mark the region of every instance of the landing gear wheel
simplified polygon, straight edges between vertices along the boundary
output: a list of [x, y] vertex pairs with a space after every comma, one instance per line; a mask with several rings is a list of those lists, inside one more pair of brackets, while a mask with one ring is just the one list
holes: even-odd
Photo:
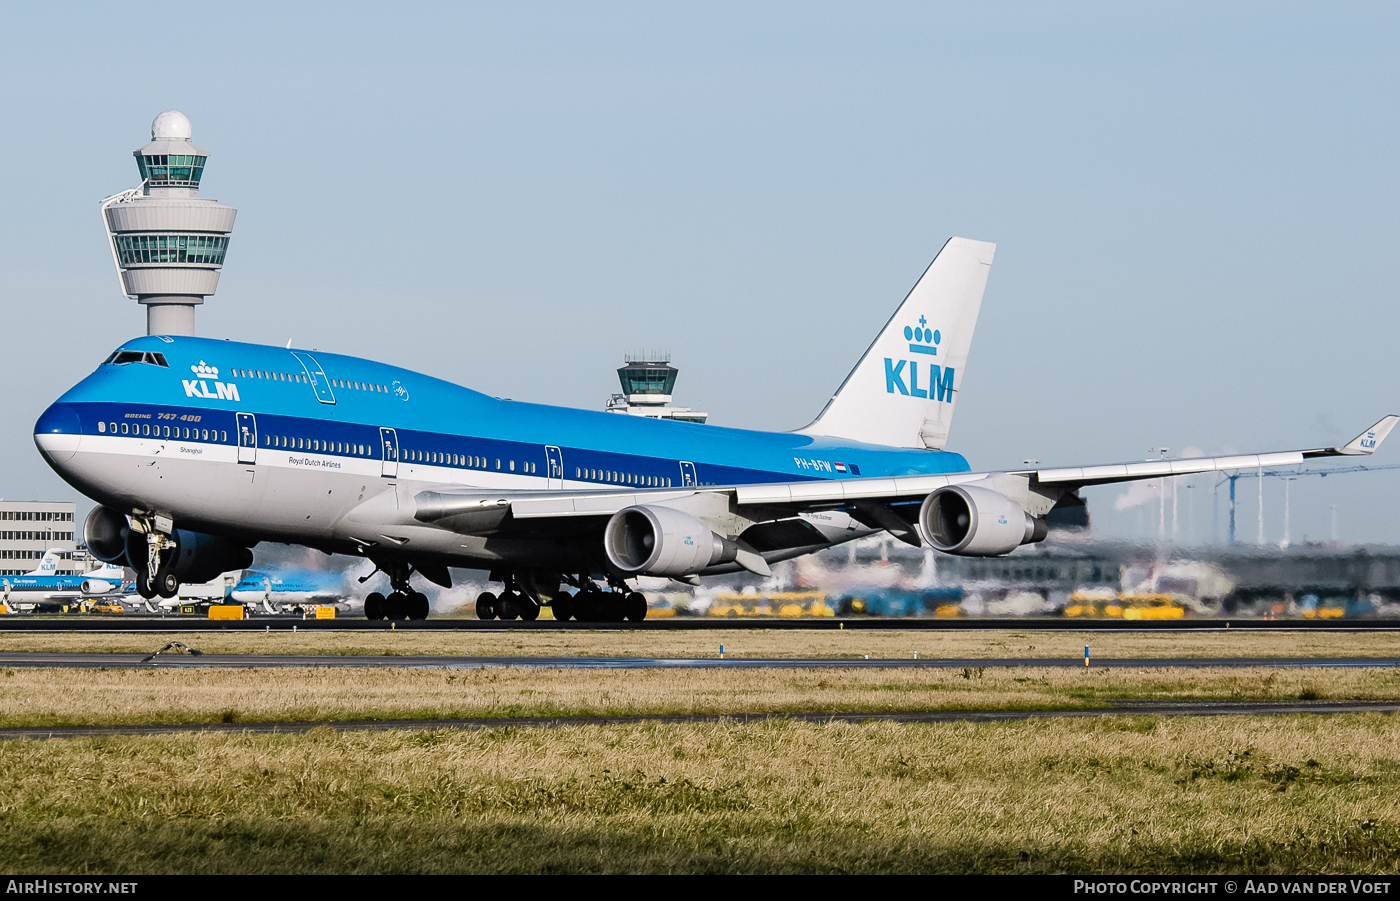
[[536, 621], [539, 616], [541, 607], [532, 599], [525, 596], [519, 596], [519, 611], [521, 620], [526, 621]]
[[386, 598], [385, 609], [386, 616], [389, 620], [396, 621], [400, 621], [406, 619], [408, 615], [408, 608], [406, 596], [396, 591], [392, 593]]
[[522, 606], [521, 601], [521, 596], [514, 592], [505, 592], [501, 597], [497, 606], [497, 614], [500, 619], [508, 621], [517, 619], [520, 615]]
[[562, 592], [553, 599], [551, 606], [552, 616], [557, 621], [564, 622], [573, 618], [575, 606], [573, 597], [566, 592]]
[[408, 614], [408, 618], [414, 620], [424, 620], [428, 617], [430, 608], [429, 602], [426, 596], [420, 592], [414, 591], [408, 595], [408, 601], [407, 606]]
[[639, 592], [631, 592], [624, 597], [623, 604], [623, 611], [626, 620], [630, 622], [641, 622], [645, 619], [647, 612], [647, 602], [644, 596]]
[[373, 592], [366, 597], [364, 605], [365, 615], [368, 620], [377, 621], [385, 618], [385, 606], [386, 600], [384, 596], [377, 592]]
[[145, 600], [151, 600], [158, 596], [154, 585], [148, 584], [147, 573], [142, 570], [136, 570], [136, 588], [139, 595]]
[[623, 602], [624, 596], [617, 592], [610, 592], [604, 595], [603, 613], [602, 620], [609, 623], [621, 623], [625, 621], [626, 609]]
[[484, 592], [478, 596], [476, 603], [476, 612], [479, 620], [492, 620], [496, 618], [498, 601], [497, 596], [490, 592]]
[[575, 596], [571, 605], [574, 617], [578, 622], [598, 622], [601, 618], [600, 613], [601, 609], [600, 592], [586, 590], [580, 592]]
[[180, 586], [179, 580], [173, 573], [158, 571], [155, 583], [156, 592], [163, 598], [168, 599], [175, 598], [178, 594]]

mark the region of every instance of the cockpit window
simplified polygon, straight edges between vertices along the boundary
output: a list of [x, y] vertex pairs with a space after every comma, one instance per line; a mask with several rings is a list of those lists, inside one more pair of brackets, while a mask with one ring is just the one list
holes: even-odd
[[104, 365], [121, 365], [133, 363], [144, 363], [168, 368], [168, 363], [162, 353], [122, 350], [117, 350], [104, 361]]

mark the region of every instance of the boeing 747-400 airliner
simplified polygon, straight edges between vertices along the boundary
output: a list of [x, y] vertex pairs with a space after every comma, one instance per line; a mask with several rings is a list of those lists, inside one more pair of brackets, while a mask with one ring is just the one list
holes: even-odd
[[640, 620], [646, 600], [626, 583], [638, 576], [663, 576], [696, 584], [705, 575], [746, 570], [766, 576], [771, 564], [884, 530], [905, 541], [957, 555], [1001, 555], [1046, 536], [1045, 516], [1057, 506], [1077, 505], [1083, 486], [1193, 473], [1295, 464], [1311, 457], [1372, 453], [1400, 417], [1388, 416], [1344, 446], [1265, 454], [1003, 472], [972, 472], [963, 456], [944, 449], [996, 245], [953, 237], [948, 241], [848, 377], [810, 426], [788, 433], [757, 432], [506, 401], [408, 370], [341, 355], [189, 337], [150, 336], [127, 342], [40, 416], [34, 438], [45, 459], [68, 482], [99, 503], [84, 524], [88, 550], [100, 559], [134, 568], [142, 595], [174, 597], [180, 585], [251, 565], [253, 545], [273, 540], [368, 558], [388, 576], [391, 594], [368, 594], [364, 606], [369, 619], [426, 617], [428, 600], [410, 584], [413, 573], [447, 587], [450, 567], [486, 568], [505, 590], [481, 595], [476, 608], [482, 618], [532, 619], [548, 604], [558, 620]]

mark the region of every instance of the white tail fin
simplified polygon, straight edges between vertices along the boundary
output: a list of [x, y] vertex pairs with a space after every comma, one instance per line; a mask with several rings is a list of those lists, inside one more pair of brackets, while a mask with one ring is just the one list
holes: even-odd
[[57, 574], [59, 560], [61, 551], [57, 549], [49, 549], [44, 555], [38, 567], [25, 575], [38, 576], [53, 576]]
[[954, 237], [949, 239], [895, 313], [814, 422], [799, 431], [812, 436], [827, 436], [898, 447], [944, 449], [996, 244]]

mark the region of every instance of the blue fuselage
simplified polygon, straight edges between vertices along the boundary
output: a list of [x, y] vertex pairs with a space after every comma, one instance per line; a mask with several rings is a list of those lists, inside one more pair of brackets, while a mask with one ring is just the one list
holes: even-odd
[[189, 337], [146, 337], [133, 340], [55, 402], [36, 423], [36, 441], [53, 467], [83, 493], [115, 509], [159, 511], [205, 528], [252, 538], [327, 544], [348, 511], [391, 484], [485, 488], [499, 491], [630, 487], [637, 490], [967, 471], [967, 462], [956, 453], [883, 447], [792, 433], [759, 432], [501, 400], [408, 370], [341, 355]]

